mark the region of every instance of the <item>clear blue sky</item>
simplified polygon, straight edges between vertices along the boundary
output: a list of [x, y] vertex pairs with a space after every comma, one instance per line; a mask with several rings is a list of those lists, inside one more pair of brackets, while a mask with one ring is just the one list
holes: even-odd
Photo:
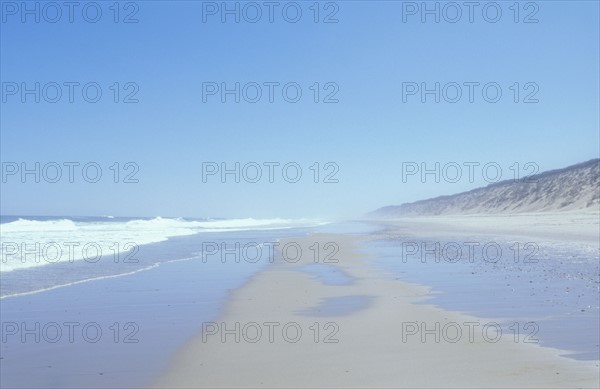
[[[100, 2], [103, 13], [99, 23], [85, 22], [78, 7], [70, 24], [66, 8], [59, 23], [33, 22], [33, 15], [24, 24], [2, 0], [1, 49], [1, 78], [4, 85], [58, 82], [96, 82], [102, 86], [103, 98], [96, 104], [84, 102], [78, 88], [72, 104], [64, 93], [59, 103], [21, 101], [20, 94], [7, 96], [1, 107], [1, 162], [33, 163], [97, 162], [105, 173], [99, 183], [89, 184], [76, 175], [75, 182], [34, 183], [30, 176], [25, 184], [13, 175], [2, 186], [1, 214], [250, 217], [353, 217], [381, 206], [463, 191], [486, 183], [476, 169], [476, 182], [420, 182], [416, 177], [402, 183], [402, 162], [497, 162], [503, 169], [503, 178], [512, 178], [511, 164], [533, 162], [543, 171], [599, 157], [599, 10], [597, 1], [538, 1], [537, 23], [514, 23], [513, 1], [501, 2], [502, 16], [498, 23], [485, 22], [478, 7], [470, 24], [465, 13], [458, 23], [420, 21], [419, 14], [403, 16], [403, 1], [337, 1], [336, 23], [313, 23], [312, 1], [299, 3], [303, 12], [300, 22], [285, 22], [279, 4], [272, 24], [265, 13], [257, 23], [220, 22], [219, 15], [208, 15], [204, 24], [202, 1], [138, 1], [137, 24], [113, 23], [112, 1]], [[286, 183], [276, 169], [275, 183], [220, 182], [215, 176], [202, 183], [202, 162], [253, 162], [296, 162], [303, 168], [303, 177], [297, 184]], [[271, 82], [301, 84], [303, 95], [299, 103], [286, 103], [278, 93], [270, 104], [264, 94], [259, 103], [221, 103], [217, 95], [202, 101], [202, 83]], [[498, 82], [504, 92], [498, 104], [487, 103], [477, 89], [473, 104], [464, 95], [458, 103], [420, 101], [419, 95], [401, 99], [403, 82], [427, 82], [431, 87], [435, 83]], [[134, 184], [113, 183], [109, 167], [115, 162], [134, 162], [140, 167]], [[134, 82], [139, 86], [136, 104], [114, 103], [110, 84]], [[338, 164], [337, 183], [314, 183], [309, 167], [315, 162]], [[313, 103], [311, 84], [336, 82], [338, 104]], [[539, 87], [534, 104], [514, 103], [510, 86], [520, 82], [522, 100], [524, 83], [535, 82]], [[534, 11], [521, 1], [519, 19]], [[336, 10], [322, 2], [320, 18]], [[121, 9], [119, 19], [136, 9]]]

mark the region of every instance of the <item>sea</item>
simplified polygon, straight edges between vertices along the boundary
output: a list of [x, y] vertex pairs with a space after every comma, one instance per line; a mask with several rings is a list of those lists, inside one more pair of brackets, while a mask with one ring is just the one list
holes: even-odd
[[328, 222], [319, 220], [253, 219], [194, 219], [188, 218], [54, 217], [6, 216], [1, 218], [0, 297], [1, 334], [0, 353], [0, 387], [128, 388], [150, 386], [186, 341], [198, 334], [204, 323], [216, 320], [222, 313], [231, 291], [244, 285], [254, 275], [273, 263], [274, 248], [282, 238], [307, 234]]
[[[0, 298], [33, 293], [97, 279], [127, 275], [154, 268], [165, 262], [195, 258], [200, 255], [203, 247], [214, 250], [213, 240], [223, 234], [239, 243], [237, 238], [246, 231], [261, 232], [269, 236], [268, 231], [282, 231], [324, 225], [324, 221], [302, 219], [298, 220], [282, 219], [223, 219], [155, 218], [92, 217], [0, 216], [0, 273], [2, 277], [0, 288]], [[176, 251], [165, 251], [160, 244], [176, 237], [194, 236], [199, 245], [179, 245]]]

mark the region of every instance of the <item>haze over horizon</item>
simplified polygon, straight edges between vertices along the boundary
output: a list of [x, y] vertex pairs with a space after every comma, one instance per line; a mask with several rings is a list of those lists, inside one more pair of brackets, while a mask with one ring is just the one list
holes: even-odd
[[[245, 216], [223, 217], [218, 216], [190, 215], [142, 215], [124, 214], [120, 215], [106, 214], [33, 214], [22, 213], [24, 214], [9, 214], [1, 214], [6, 217], [11, 216], [17, 217], [26, 216], [59, 217], [117, 217], [134, 218], [138, 217], [145, 218], [159, 217], [166, 218], [178, 218], [219, 219], [223, 218], [236, 219], [241, 219], [245, 218], [252, 219], [260, 219], [251, 215]], [[387, 206], [396, 206], [402, 204], [408, 204], [425, 200], [434, 200], [440, 197], [446, 197], [464, 193], [474, 189], [482, 189], [492, 184], [501, 181], [492, 181], [490, 177], [484, 178], [484, 185], [466, 189], [466, 190], [459, 192], [438, 194], [428, 198], [418, 199], [412, 201], [400, 202], [392, 204], [383, 204], [378, 208], [383, 208]], [[376, 209], [371, 209], [362, 214], [352, 215], [347, 215], [336, 218], [335, 217], [323, 219], [322, 217], [319, 219], [332, 221], [337, 220], [343, 220], [344, 217], [350, 218], [357, 217], [361, 217], [369, 213], [376, 211]], [[410, 174], [405, 172], [406, 178], [415, 175], [419, 176], [421, 171], [411, 172]], [[556, 170], [561, 170], [561, 168], [542, 171], [535, 174], [550, 172]], [[568, 167], [579, 165], [580, 164], [568, 165]], [[514, 181], [510, 178], [503, 181]], [[466, 166], [464, 171], [468, 171], [468, 166]], [[439, 175], [443, 180], [443, 173]], [[281, 218], [279, 217], [269, 217], [272, 218]], [[440, 172], [444, 170], [440, 169]], [[422, 184], [426, 184], [424, 181]]]

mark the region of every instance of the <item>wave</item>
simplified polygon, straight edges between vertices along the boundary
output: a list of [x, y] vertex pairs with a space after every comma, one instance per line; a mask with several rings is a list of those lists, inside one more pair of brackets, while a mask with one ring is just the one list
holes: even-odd
[[164, 241], [171, 237], [190, 235], [206, 232], [260, 230], [281, 229], [299, 227], [309, 227], [325, 224], [325, 222], [305, 219], [252, 219], [187, 220], [182, 218], [170, 218], [156, 217], [151, 219], [137, 219], [125, 220], [109, 219], [73, 220], [64, 218], [52, 220], [21, 219], [0, 224], [0, 272], [7, 272], [25, 268], [49, 265], [60, 262], [88, 259], [98, 253], [102, 255], [115, 255], [135, 250], [135, 246]]
[[3, 234], [8, 233], [12, 233], [33, 232], [37, 231], [41, 232], [62, 231], [72, 231], [77, 229], [75, 222], [69, 219], [49, 220], [46, 221], [30, 220], [20, 218], [17, 220], [12, 222], [0, 224], [0, 230]]

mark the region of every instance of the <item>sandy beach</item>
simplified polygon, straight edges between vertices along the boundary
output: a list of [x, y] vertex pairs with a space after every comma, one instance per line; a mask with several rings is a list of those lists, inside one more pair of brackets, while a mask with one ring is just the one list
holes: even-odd
[[600, 216], [599, 211], [586, 211], [508, 214], [504, 215], [495, 214], [491, 215], [480, 214], [474, 215], [460, 215], [402, 218], [396, 219], [389, 223], [390, 227], [398, 227], [407, 233], [416, 235], [445, 236], [451, 234], [456, 236], [465, 235], [482, 235], [521, 238], [525, 237], [535, 240], [565, 242], [586, 245], [598, 249], [600, 245]]
[[[340, 250], [335, 255], [338, 263], [327, 263], [327, 272], [341, 274], [351, 281], [336, 283], [327, 281], [327, 274], [319, 276], [306, 271], [307, 262], [303, 260], [294, 263], [284, 260], [279, 252], [276, 263], [256, 275], [246, 284], [232, 293], [221, 316], [213, 322], [203, 324], [204, 332], [198, 334], [182, 348], [172, 360], [168, 371], [155, 383], [155, 387], [597, 387], [600, 383], [598, 361], [578, 361], [560, 356], [561, 351], [525, 342], [526, 337], [497, 332], [493, 318], [483, 319], [445, 310], [426, 304], [430, 288], [397, 280], [371, 265], [371, 256], [361, 249], [361, 244], [372, 237], [346, 234], [314, 234], [282, 241], [298, 243], [306, 254], [315, 242], [334, 242]], [[425, 223], [442, 225], [443, 221], [428, 220], [414, 223]], [[589, 231], [583, 239], [591, 242]]]

